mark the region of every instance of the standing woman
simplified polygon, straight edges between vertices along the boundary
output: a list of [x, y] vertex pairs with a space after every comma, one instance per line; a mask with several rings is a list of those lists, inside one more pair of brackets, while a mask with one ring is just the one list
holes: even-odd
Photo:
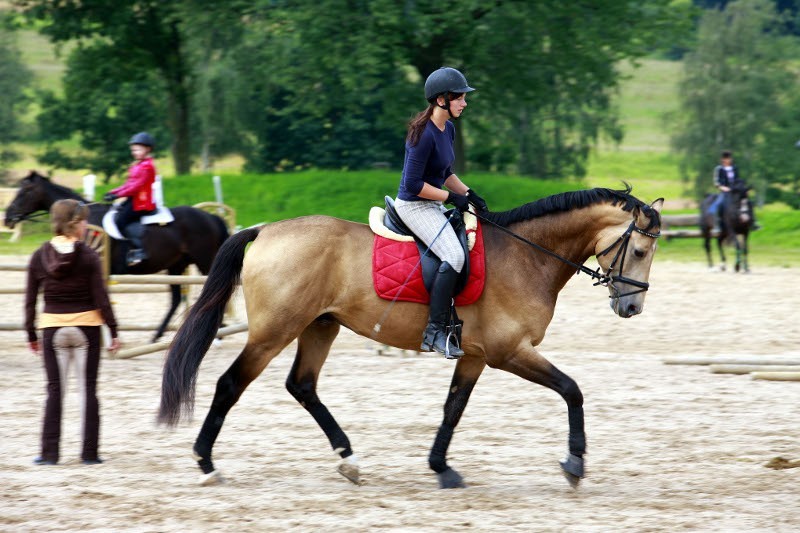
[[135, 161], [129, 168], [127, 180], [123, 185], [108, 192], [104, 197], [104, 201], [112, 201], [121, 197], [128, 197], [127, 201], [123, 203], [115, 219], [118, 229], [131, 241], [133, 248], [128, 252], [127, 262], [129, 266], [134, 266], [147, 259], [147, 255], [143, 247], [141, 227], [129, 228], [132, 223], [140, 221], [142, 217], [156, 212], [156, 205], [154, 201], [152, 188], [156, 177], [156, 172], [151, 153], [155, 145], [153, 137], [148, 132], [141, 132], [132, 136], [129, 143], [131, 154]]
[[[84, 464], [98, 464], [103, 462], [98, 456], [99, 410], [96, 389], [100, 355], [101, 325], [105, 322], [110, 329], [112, 338], [111, 351], [117, 350], [120, 345], [117, 335], [117, 325], [103, 280], [101, 263], [98, 254], [81, 240], [86, 231], [89, 207], [77, 200], [67, 199], [55, 202], [49, 210], [54, 237], [39, 248], [32, 256], [28, 268], [25, 308], [25, 322], [30, 349], [35, 354], [42, 354], [47, 378], [47, 395], [41, 442], [41, 455], [33, 461], [39, 465], [55, 465], [59, 459], [62, 406], [70, 362], [74, 361], [82, 394], [81, 402], [83, 447], [81, 457]], [[35, 321], [37, 297], [41, 288], [44, 293], [44, 309], [38, 318], [38, 329], [42, 329], [42, 343], [38, 340]]]
[[435, 351], [453, 358], [461, 357], [464, 353], [458, 346], [450, 343], [446, 331], [453, 291], [459, 274], [465, 263], [464, 252], [454, 230], [448, 223], [442, 202], [452, 204], [463, 213], [471, 204], [481, 211], [487, 211], [487, 203], [453, 173], [455, 128], [450, 119], [458, 119], [466, 107], [466, 93], [473, 91], [463, 74], [454, 68], [443, 67], [430, 74], [425, 83], [425, 97], [430, 105], [409, 122], [403, 171], [395, 206], [400, 218], [430, 249], [442, 262], [431, 287], [429, 320], [423, 335], [421, 351]]

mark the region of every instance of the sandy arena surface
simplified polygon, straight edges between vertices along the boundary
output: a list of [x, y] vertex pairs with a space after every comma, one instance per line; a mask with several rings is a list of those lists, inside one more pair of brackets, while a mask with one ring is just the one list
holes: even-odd
[[[566, 450], [567, 424], [565, 404], [555, 393], [488, 367], [477, 386], [450, 448], [449, 461], [469, 485], [465, 490], [440, 490], [426, 461], [439, 422], [454, 363], [429, 354], [375, 354], [376, 344], [343, 330], [321, 375], [319, 394], [347, 433], [360, 460], [364, 485], [355, 487], [336, 472], [337, 460], [321, 430], [282, 386], [295, 350], [291, 345], [246, 392], [229, 415], [215, 448], [215, 461], [228, 483], [203, 488], [190, 450], [220, 376], [242, 348], [246, 334], [236, 334], [208, 353], [199, 374], [196, 418], [171, 431], [153, 424], [159, 397], [163, 353], [101, 363], [101, 466], [83, 466], [79, 460], [79, 416], [75, 381], [70, 381], [63, 427], [60, 466], [35, 467], [45, 390], [41, 362], [27, 351], [23, 332], [0, 332], [2, 439], [0, 458], [0, 531], [496, 531], [800, 531], [800, 468], [776, 470], [765, 465], [777, 457], [800, 461], [800, 383], [756, 381], [747, 376], [714, 375], [706, 367], [664, 365], [661, 358], [674, 355], [800, 356], [797, 294], [800, 270], [758, 268], [750, 276], [707, 272], [701, 264], [660, 263], [656, 260], [644, 314], [624, 321], [611, 313], [605, 289], [592, 287], [588, 276], [576, 276], [564, 290], [541, 352], [578, 382], [584, 393], [588, 441], [587, 476], [576, 491], [570, 488], [557, 467]], [[167, 295], [114, 295], [119, 322], [155, 322], [165, 308]], [[2, 322], [21, 322], [22, 296], [1, 295]], [[147, 333], [123, 332], [126, 347], [146, 342]], [[22, 286], [24, 273], [3, 274], [2, 286]], [[5, 257], [3, 263], [25, 260]]]

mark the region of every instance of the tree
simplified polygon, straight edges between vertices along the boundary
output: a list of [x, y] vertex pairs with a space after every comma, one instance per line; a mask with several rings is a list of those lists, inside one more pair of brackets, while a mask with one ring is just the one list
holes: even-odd
[[[105, 175], [105, 182], [114, 174], [123, 171], [131, 156], [126, 142], [136, 131], [147, 130], [159, 141], [168, 138], [167, 130], [161, 123], [166, 111], [162, 96], [164, 91], [159, 77], [152, 71], [144, 67], [147, 61], [135, 61], [129, 56], [121, 59], [104, 43], [95, 42], [79, 45], [69, 56], [63, 83], [63, 97], [50, 92], [43, 92], [39, 95], [41, 110], [37, 118], [41, 139], [47, 143], [46, 151], [38, 158], [44, 163], [56, 167], [76, 169], [88, 168]], [[79, 143], [82, 150], [78, 153], [68, 153], [59, 148], [58, 141], [70, 139], [79, 132]]]
[[[42, 0], [15, 0], [15, 4], [23, 9], [26, 16], [40, 24], [41, 31], [56, 43], [77, 40], [88, 42], [93, 49], [105, 48], [105, 57], [114, 57], [119, 65], [129, 63], [157, 73], [166, 98], [166, 122], [172, 135], [171, 150], [177, 173], [189, 173], [191, 165], [191, 130], [190, 96], [192, 91], [191, 67], [187, 64], [184, 38], [181, 32], [181, 21], [176, 2], [160, 2], [156, 0], [84, 0], [80, 2], [53, 2]], [[125, 82], [114, 72], [108, 72], [114, 82]]]
[[700, 23], [697, 48], [685, 57], [684, 77], [680, 84], [680, 110], [676, 118], [677, 132], [673, 138], [673, 145], [683, 156], [682, 166], [687, 180], [691, 179], [699, 199], [712, 186], [711, 172], [722, 149], [731, 149], [744, 176], [758, 185], [763, 198], [766, 182], [754, 172], [762, 164], [765, 134], [777, 123], [784, 111], [784, 96], [794, 91], [795, 79], [785, 61], [794, 55], [789, 53], [790, 40], [780, 34], [780, 20], [770, 0], [739, 0], [729, 3], [724, 11], [710, 10], [705, 12]]
[[16, 45], [15, 34], [0, 19], [0, 94], [4, 96], [0, 100], [0, 152], [0, 166], [11, 162], [17, 158], [17, 154], [8, 148], [8, 144], [19, 138], [19, 117], [24, 111], [29, 101], [25, 92], [32, 79], [32, 73], [25, 67]]
[[471, 0], [410, 1], [378, 0], [365, 1], [345, 0], [276, 2], [261, 0], [248, 16], [243, 48], [238, 51], [239, 69], [247, 69], [250, 88], [241, 100], [248, 112], [242, 112], [243, 125], [255, 138], [247, 159], [259, 170], [277, 166], [362, 166], [372, 161], [401, 162], [406, 120], [426, 105], [421, 88], [426, 76], [443, 64], [461, 69], [478, 91], [469, 98], [476, 103], [459, 126], [456, 146], [458, 163], [468, 161], [479, 168], [521, 171], [530, 175], [547, 177], [582, 174], [590, 147], [602, 133], [619, 140], [621, 133], [611, 99], [620, 76], [615, 67], [621, 59], [640, 57], [687, 27], [678, 22], [686, 10], [668, 0], [638, 2], [598, 1], [594, 2]]

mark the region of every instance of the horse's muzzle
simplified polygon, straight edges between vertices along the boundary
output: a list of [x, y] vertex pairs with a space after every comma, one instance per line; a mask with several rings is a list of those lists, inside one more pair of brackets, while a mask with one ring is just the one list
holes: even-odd
[[642, 305], [627, 301], [629, 298], [624, 297], [622, 298], [612, 298], [610, 301], [610, 306], [617, 315], [623, 318], [629, 318], [642, 312]]

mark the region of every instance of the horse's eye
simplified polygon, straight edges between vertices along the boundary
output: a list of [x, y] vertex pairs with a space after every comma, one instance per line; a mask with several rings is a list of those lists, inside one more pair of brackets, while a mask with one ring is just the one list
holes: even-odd
[[639, 249], [635, 249], [634, 251], [634, 255], [638, 258], [642, 258], [645, 256], [645, 252]]

